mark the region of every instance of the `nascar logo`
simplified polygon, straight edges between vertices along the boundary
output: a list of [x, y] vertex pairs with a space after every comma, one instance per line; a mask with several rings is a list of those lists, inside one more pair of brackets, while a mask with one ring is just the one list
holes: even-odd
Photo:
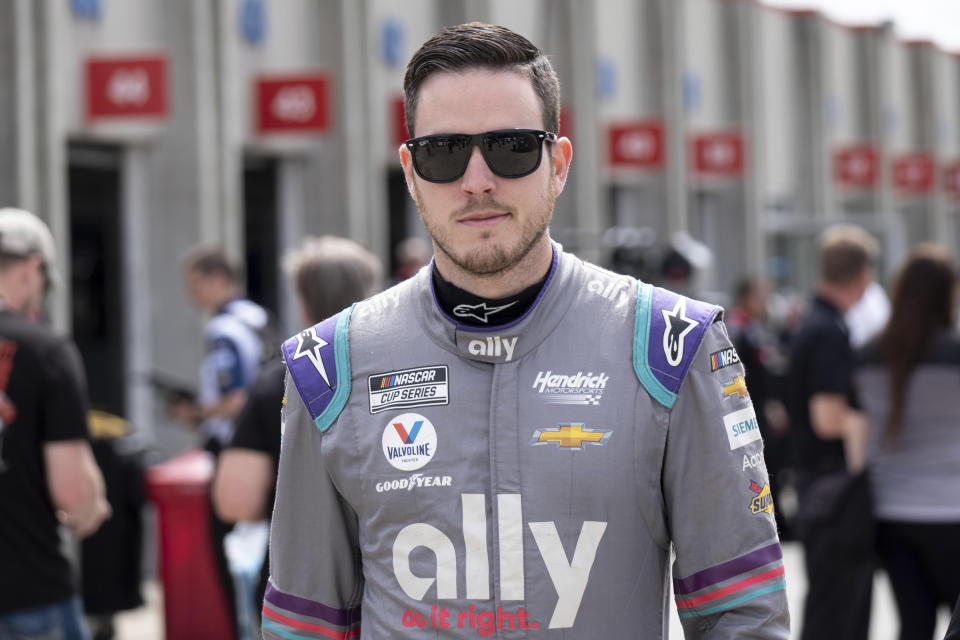
[[740, 361], [739, 355], [733, 347], [729, 347], [729, 348], [715, 352], [710, 355], [711, 372], [714, 372], [724, 367], [739, 363]]
[[445, 405], [449, 402], [448, 379], [448, 368], [444, 365], [439, 365], [402, 370], [368, 376], [368, 386], [369, 410], [372, 415], [388, 409], [440, 405]]

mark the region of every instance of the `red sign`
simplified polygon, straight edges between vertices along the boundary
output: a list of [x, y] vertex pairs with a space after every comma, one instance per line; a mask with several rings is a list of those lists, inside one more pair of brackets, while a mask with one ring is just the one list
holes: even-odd
[[960, 198], [960, 161], [956, 161], [946, 165], [944, 169], [944, 183], [946, 191], [955, 198]]
[[392, 116], [392, 129], [394, 145], [399, 146], [409, 139], [411, 139], [406, 125], [405, 104], [403, 95], [393, 98], [391, 110]]
[[126, 117], [162, 117], [167, 115], [167, 60], [164, 55], [146, 57], [128, 58], [100, 58], [86, 60], [87, 119]]
[[259, 78], [256, 82], [256, 130], [261, 133], [282, 132], [310, 132], [319, 133], [329, 130], [330, 124], [328, 101], [328, 78], [320, 73], [311, 75]]
[[893, 184], [899, 190], [907, 193], [920, 194], [932, 191], [935, 181], [935, 162], [932, 154], [924, 152], [916, 152], [902, 155], [895, 159], [893, 165]]
[[663, 124], [659, 121], [644, 121], [646, 122], [627, 123], [610, 126], [608, 133], [609, 163], [615, 167], [656, 168], [662, 167], [664, 163], [664, 133]]
[[847, 186], [865, 188], [874, 186], [877, 182], [879, 165], [879, 157], [876, 148], [870, 145], [858, 145], [854, 146], [837, 148], [834, 152], [834, 180], [839, 184]]
[[744, 168], [744, 152], [743, 137], [739, 130], [695, 135], [693, 141], [694, 152], [693, 156], [694, 170], [699, 173], [727, 176], [741, 175]]

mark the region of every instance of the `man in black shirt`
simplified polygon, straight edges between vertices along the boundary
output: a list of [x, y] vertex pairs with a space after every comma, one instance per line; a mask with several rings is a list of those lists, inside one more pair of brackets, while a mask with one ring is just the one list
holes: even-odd
[[[237, 418], [232, 440], [220, 454], [213, 486], [213, 496], [218, 515], [227, 522], [252, 521], [269, 518], [272, 507], [281, 440], [280, 411], [283, 401], [286, 366], [278, 350], [276, 356], [264, 365], [249, 391], [248, 400]], [[332, 236], [306, 239], [301, 247], [287, 256], [284, 263], [298, 296], [304, 326], [310, 326], [379, 291], [381, 279], [381, 268], [378, 258], [356, 242]], [[256, 610], [259, 615], [270, 567], [265, 561], [255, 597]]]
[[872, 279], [877, 248], [876, 241], [862, 229], [847, 225], [837, 225], [826, 230], [820, 238], [819, 255], [819, 280], [815, 295], [792, 341], [788, 382], [788, 407], [797, 477], [799, 508], [797, 519], [800, 538], [804, 545], [809, 587], [803, 617], [802, 638], [867, 638], [871, 597], [873, 566], [870, 556], [871, 540], [855, 541], [855, 549], [840, 541], [853, 533], [849, 521], [839, 522], [834, 508], [839, 488], [847, 485], [847, 470], [862, 466], [862, 451], [853, 454], [863, 441], [858, 422], [851, 420], [853, 355], [842, 314], [857, 302]]
[[54, 243], [48, 228], [39, 218], [21, 209], [0, 209], [0, 638], [25, 638], [27, 633], [72, 640], [89, 638], [69, 563], [60, 547], [59, 526], [64, 525], [77, 539], [92, 534], [111, 513], [104, 496], [104, 483], [88, 442], [83, 370], [76, 348], [37, 322], [43, 298], [56, 275]]

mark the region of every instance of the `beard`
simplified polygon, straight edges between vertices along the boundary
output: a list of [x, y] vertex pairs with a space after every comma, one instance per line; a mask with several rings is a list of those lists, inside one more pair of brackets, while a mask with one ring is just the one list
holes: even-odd
[[[470, 275], [478, 277], [494, 277], [504, 273], [521, 263], [542, 240], [547, 231], [554, 207], [556, 196], [553, 181], [549, 180], [547, 192], [526, 211], [519, 233], [500, 241], [492, 240], [494, 233], [489, 231], [482, 232], [474, 246], [457, 246], [444, 223], [433, 222], [427, 213], [419, 188], [414, 184], [414, 198], [422, 221], [436, 248], [449, 258], [458, 268]], [[447, 222], [452, 221], [475, 210], [493, 210], [516, 216], [515, 210], [499, 203], [490, 195], [472, 201], [465, 206], [448, 215]]]

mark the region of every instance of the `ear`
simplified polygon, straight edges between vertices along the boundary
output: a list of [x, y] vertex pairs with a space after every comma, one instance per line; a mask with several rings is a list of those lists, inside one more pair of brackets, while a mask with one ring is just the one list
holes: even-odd
[[549, 156], [553, 165], [553, 171], [554, 191], [555, 195], [559, 195], [563, 190], [568, 174], [572, 158], [572, 142], [566, 137], [560, 137], [553, 145], [552, 153]]
[[410, 196], [415, 199], [414, 192], [414, 172], [412, 160], [412, 155], [409, 149], [405, 144], [401, 144], [398, 151], [405, 178], [406, 183]]

